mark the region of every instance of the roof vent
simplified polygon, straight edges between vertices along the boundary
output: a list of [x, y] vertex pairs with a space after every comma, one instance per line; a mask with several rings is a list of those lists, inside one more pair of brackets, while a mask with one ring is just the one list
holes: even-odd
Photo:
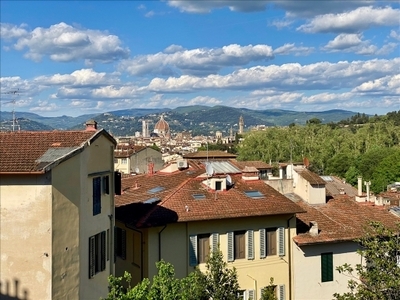
[[309, 234], [312, 236], [317, 236], [319, 233], [318, 225], [316, 221], [311, 221], [310, 223], [311, 229], [310, 227]]

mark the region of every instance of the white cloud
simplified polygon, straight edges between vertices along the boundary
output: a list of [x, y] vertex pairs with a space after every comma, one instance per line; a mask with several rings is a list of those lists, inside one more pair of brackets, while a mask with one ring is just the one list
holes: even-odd
[[389, 95], [387, 94], [398, 95], [400, 98], [400, 74], [392, 76], [387, 76], [364, 82], [352, 90], [354, 92], [365, 94], [365, 93], [372, 94]]
[[361, 34], [338, 34], [340, 35], [336, 36], [334, 40], [328, 42], [328, 43], [324, 48], [324, 49], [329, 50], [341, 50], [353, 47], [358, 46], [362, 43], [361, 36], [362, 38]]
[[173, 7], [178, 8], [181, 12], [196, 13], [208, 13], [215, 9], [227, 7], [233, 11], [247, 12], [262, 11], [266, 9], [266, 6], [269, 0], [246, 1], [228, 0], [217, 0], [199, 1], [177, 0], [169, 0], [167, 4]]
[[110, 62], [124, 58], [128, 58], [129, 50], [121, 47], [121, 42], [118, 37], [98, 30], [80, 29], [69, 25], [65, 23], [59, 23], [46, 28], [38, 27], [30, 32], [18, 37], [14, 46], [16, 50], [22, 51], [27, 48], [28, 50], [25, 54], [26, 58], [36, 61], [40, 61], [44, 56], [48, 56], [51, 60], [59, 62], [66, 62], [80, 60], [98, 61], [103, 63]]
[[305, 46], [296, 47], [294, 43], [288, 44], [290, 43], [287, 43], [280, 47], [277, 48], [272, 52], [276, 55], [287, 55], [292, 54], [296, 56], [304, 55], [308, 55], [314, 51], [314, 48], [312, 47], [303, 47]]
[[30, 108], [29, 110], [33, 112], [50, 112], [59, 110], [60, 107], [58, 106], [54, 103], [50, 103], [47, 101], [43, 101], [39, 100], [37, 103], [37, 106]]
[[1, 39], [17, 39], [25, 36], [29, 33], [28, 32], [26, 28], [25, 30], [26, 24], [22, 24], [18, 26], [12, 24], [4, 23], [0, 23], [0, 35]]
[[180, 49], [178, 45], [172, 45], [167, 48], [167, 53], [160, 52], [153, 55], [139, 56], [132, 59], [121, 62], [120, 69], [137, 76], [149, 74], [169, 75], [169, 76], [182, 73], [184, 74], [201, 75], [215, 73], [224, 67], [237, 66], [245, 65], [253, 61], [269, 60], [273, 58], [273, 52], [271, 47], [267, 45], [255, 45], [241, 46], [236, 44], [232, 44], [224, 47], [210, 49], [204, 48], [189, 50]]
[[400, 33], [395, 31], [396, 30], [391, 30], [390, 35], [390, 37], [398, 41], [400, 41]]
[[308, 23], [297, 28], [297, 30], [309, 33], [326, 32], [351, 33], [356, 33], [374, 26], [392, 26], [399, 25], [399, 18], [400, 10], [389, 7], [379, 8], [370, 7], [360, 7], [352, 11], [338, 14], [328, 14], [316, 16]]
[[186, 104], [189, 105], [196, 105], [200, 104], [201, 105], [217, 105], [222, 103], [222, 101], [214, 97], [204, 96], [198, 96], [193, 98]]

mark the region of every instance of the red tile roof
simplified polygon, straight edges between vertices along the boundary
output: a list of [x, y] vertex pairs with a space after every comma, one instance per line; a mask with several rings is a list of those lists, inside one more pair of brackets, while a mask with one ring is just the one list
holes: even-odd
[[128, 158], [132, 156], [134, 154], [141, 151], [146, 148], [148, 147], [144, 146], [131, 146], [121, 145], [117, 145], [116, 149], [114, 150], [114, 154], [115, 158]]
[[[0, 173], [15, 173], [38, 172], [45, 172], [50, 164], [56, 160], [61, 159], [60, 155], [64, 156], [68, 156], [82, 148], [86, 142], [95, 140], [99, 135], [105, 133], [115, 144], [115, 140], [103, 129], [98, 131], [28, 131], [0, 132]], [[48, 153], [46, 159], [42, 158], [45, 153]], [[53, 161], [48, 160], [53, 159]]]
[[185, 154], [184, 157], [184, 158], [193, 159], [221, 159], [236, 158], [236, 155], [231, 153], [229, 153], [222, 151], [214, 150], [212, 151], [200, 151], [192, 153]]
[[[361, 237], [363, 235], [365, 226], [371, 221], [378, 221], [389, 227], [394, 228], [396, 223], [400, 223], [400, 218], [389, 212], [387, 208], [370, 205], [366, 205], [356, 202], [352, 197], [344, 196], [339, 196], [322, 205], [310, 205], [303, 201], [297, 202], [307, 213], [297, 215], [297, 222], [298, 235], [293, 238], [296, 243], [301, 246], [314, 244], [336, 242], [347, 241], [351, 241]], [[315, 236], [310, 235], [307, 231], [309, 230], [311, 221], [316, 221], [318, 225], [319, 234]]]
[[295, 168], [295, 171], [312, 185], [325, 185], [326, 183], [320, 176], [316, 174], [305, 168]]
[[[116, 219], [137, 227], [150, 227], [175, 222], [183, 222], [220, 219], [287, 214], [292, 214], [304, 211], [299, 206], [260, 180], [250, 181], [241, 180], [241, 175], [231, 175], [234, 185], [227, 190], [216, 192], [208, 189], [201, 182], [207, 178], [197, 178], [198, 171], [188, 175], [186, 170], [182, 173], [163, 177], [157, 175], [134, 177], [131, 181], [131, 187], [120, 196], [115, 197], [116, 207]], [[245, 195], [244, 191], [260, 191], [265, 197], [258, 199], [251, 198]], [[167, 188], [156, 195], [150, 195], [147, 191], [156, 186], [162, 186]], [[159, 197], [160, 201], [157, 205], [147, 205], [142, 203], [151, 197]], [[195, 199], [192, 194], [204, 194], [204, 199]], [[134, 190], [137, 182], [139, 189]]]

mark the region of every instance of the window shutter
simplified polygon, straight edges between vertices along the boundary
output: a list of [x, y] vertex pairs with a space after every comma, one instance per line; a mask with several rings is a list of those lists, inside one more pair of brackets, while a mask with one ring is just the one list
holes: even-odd
[[121, 230], [121, 258], [125, 260], [126, 258], [126, 230], [122, 229]]
[[191, 266], [195, 266], [198, 264], [197, 255], [197, 235], [190, 235], [189, 238], [189, 265]]
[[234, 261], [234, 233], [232, 232], [228, 232], [227, 235], [228, 242], [227, 245], [228, 249], [227, 254], [227, 261], [230, 262]]
[[105, 194], [109, 194], [109, 176], [104, 176], [103, 179], [103, 193]]
[[101, 240], [101, 271], [105, 270], [106, 268], [106, 231], [102, 231], [100, 236]]
[[247, 259], [249, 260], [253, 260], [254, 258], [254, 231], [252, 230], [248, 230], [247, 233]]
[[321, 256], [321, 281], [324, 282], [333, 281], [333, 253], [322, 253]]
[[219, 246], [219, 234], [217, 233], [212, 233], [212, 250], [213, 252], [218, 250]]
[[96, 264], [95, 257], [95, 237], [93, 236], [89, 238], [89, 278], [92, 278], [95, 274], [95, 262]]
[[96, 215], [101, 213], [101, 177], [95, 177], [97, 178], [93, 178], [93, 215]]
[[255, 291], [251, 289], [252, 290], [248, 290], [248, 291], [247, 299], [256, 300], [258, 299], [255, 299]]
[[265, 237], [266, 235], [266, 231], [265, 229], [261, 229], [259, 230], [260, 240], [260, 258], [265, 258], [266, 256], [266, 241]]
[[285, 300], [285, 295], [286, 297], [285, 292], [285, 285], [279, 285], [279, 298], [277, 299], [281, 300]]
[[285, 256], [285, 228], [283, 227], [279, 227], [278, 230], [278, 246], [279, 256]]

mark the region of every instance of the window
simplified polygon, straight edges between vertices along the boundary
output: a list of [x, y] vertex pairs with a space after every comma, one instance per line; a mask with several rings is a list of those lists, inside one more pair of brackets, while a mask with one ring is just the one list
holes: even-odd
[[254, 190], [249, 190], [244, 192], [246, 196], [250, 197], [251, 198], [257, 199], [264, 198], [264, 196], [261, 192]]
[[285, 247], [284, 234], [285, 230], [282, 226], [278, 228], [274, 228], [260, 229], [259, 234], [260, 232], [260, 258], [264, 258], [268, 256], [271, 256], [279, 254], [279, 256], [285, 256]]
[[106, 264], [106, 230], [100, 233], [90, 237], [89, 240], [89, 278], [93, 278], [95, 274], [105, 270]]
[[119, 257], [124, 260], [126, 259], [126, 230], [123, 229], [118, 227], [115, 227], [115, 255]]
[[103, 188], [103, 194], [109, 194], [109, 176], [103, 176], [102, 180], [103, 180], [102, 186]]
[[285, 300], [285, 295], [286, 297], [285, 290], [285, 285], [283, 284], [281, 285], [277, 285], [267, 286], [261, 289], [260, 292], [260, 296], [262, 296], [265, 290], [268, 294], [273, 293], [278, 300]]
[[247, 257], [248, 260], [254, 259], [254, 233], [252, 229], [247, 231], [241, 231], [229, 232], [227, 233], [228, 245], [228, 253], [227, 258], [228, 262], [232, 262], [236, 259], [243, 259]]
[[239, 290], [237, 294], [237, 299], [250, 300], [256, 299], [255, 298], [255, 291], [251, 289], [252, 290]]
[[93, 178], [93, 215], [96, 215], [101, 213], [101, 177], [97, 177]]
[[321, 282], [326, 282], [333, 281], [333, 253], [322, 253], [321, 256]]
[[189, 266], [195, 266], [200, 263], [205, 263], [210, 252], [210, 250], [213, 251], [217, 250], [219, 246], [219, 233], [211, 233], [213, 234], [205, 233], [207, 234], [191, 235], [189, 237]]
[[210, 234], [200, 234], [202, 235], [198, 235], [198, 262], [201, 263], [205, 263], [209, 254], [210, 250]]
[[215, 184], [215, 190], [219, 191], [222, 190], [222, 182], [220, 181], [216, 181]]
[[121, 164], [127, 164], [127, 158], [122, 158], [121, 160]]

